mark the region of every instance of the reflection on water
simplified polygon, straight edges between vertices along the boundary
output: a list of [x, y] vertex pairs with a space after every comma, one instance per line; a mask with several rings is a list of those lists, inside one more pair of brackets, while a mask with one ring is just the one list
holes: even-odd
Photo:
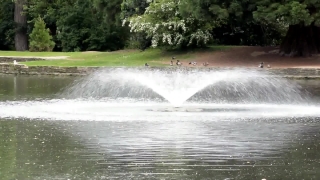
[[264, 178], [271, 179], [316, 179], [320, 177], [319, 164], [320, 155], [318, 147], [320, 145], [319, 120], [313, 119], [300, 124], [298, 119], [293, 119], [285, 122], [274, 120], [267, 122], [242, 121], [232, 122], [225, 121], [220, 123], [207, 121], [196, 121], [190, 122], [178, 121], [170, 123], [156, 122], [111, 122], [37, 121], [21, 120], [1, 121], [0, 146], [1, 163], [0, 168], [2, 179], [42, 179], [100, 179], [104, 177], [108, 179], [158, 179], [162, 178], [175, 179], [260, 179]]
[[62, 90], [64, 87], [73, 82], [74, 77], [66, 77], [44, 76], [23, 76], [1, 75], [0, 73], [0, 100], [26, 100], [35, 99], [52, 98], [56, 96], [55, 94]]
[[[163, 121], [156, 119], [113, 121], [58, 121], [21, 119], [0, 119], [0, 179], [6, 180], [61, 179], [139, 179], [238, 179], [242, 180], [261, 179], [320, 179], [320, 118], [316, 117], [252, 119], [247, 118], [229, 119], [225, 117], [203, 117], [199, 115], [190, 120], [177, 116], [168, 116], [168, 120]], [[52, 77], [26, 77], [0, 76], [0, 101], [13, 100], [50, 99], [64, 87], [72, 82], [72, 78]], [[320, 97], [319, 81], [299, 81], [298, 83], [307, 88], [316, 99]]]

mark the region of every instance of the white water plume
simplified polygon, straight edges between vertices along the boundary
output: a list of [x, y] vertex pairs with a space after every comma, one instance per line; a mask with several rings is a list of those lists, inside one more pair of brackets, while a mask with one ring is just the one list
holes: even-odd
[[152, 101], [146, 102], [135, 102], [123, 99], [119, 100], [102, 99], [98, 100], [90, 100], [72, 99], [68, 100], [52, 99], [53, 100], [33, 101], [22, 101], [0, 102], [0, 119], [5, 118], [11, 119], [14, 118], [21, 118], [47, 120], [68, 120], [95, 121], [175, 121], [180, 120], [184, 121], [203, 120], [217, 121], [228, 120], [239, 121], [237, 120], [263, 119], [286, 118], [284, 119], [307, 117], [312, 118], [320, 117], [319, 106], [313, 105], [286, 105], [264, 104], [225, 104], [203, 103], [192, 103], [186, 102], [182, 107], [174, 108], [168, 103], [161, 103]]
[[240, 102], [244, 103], [295, 103], [308, 102], [305, 93], [302, 93], [297, 85], [282, 78], [276, 77], [264, 72], [245, 69], [237, 69], [207, 70], [193, 69], [195, 70], [185, 69], [168, 69], [164, 70], [158, 69], [126, 69], [120, 68], [118, 69], [106, 69], [98, 71], [87, 77], [75, 82], [72, 86], [67, 88], [62, 94], [63, 97], [72, 98], [124, 98], [151, 99], [164, 99], [168, 101], [175, 107], [181, 106], [187, 100], [199, 102], [232, 103]]
[[310, 100], [307, 93], [303, 92], [301, 87], [291, 81], [275, 76], [264, 71], [256, 71], [245, 69], [223, 69], [219, 70], [207, 69], [168, 69], [164, 70], [156, 69], [120, 69], [106, 69], [97, 71], [89, 76], [80, 78], [64, 90], [57, 99], [26, 101], [12, 101], [0, 102], [0, 118], [22, 118], [39, 119], [112, 121], [113, 120], [162, 120], [191, 119], [189, 120], [200, 119], [208, 120], [224, 118], [268, 118], [291, 117], [319, 117], [319, 107]]

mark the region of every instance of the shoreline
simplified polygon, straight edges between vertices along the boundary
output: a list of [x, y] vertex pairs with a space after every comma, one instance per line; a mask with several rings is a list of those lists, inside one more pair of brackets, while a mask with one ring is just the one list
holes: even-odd
[[[119, 68], [124, 69], [146, 69], [146, 67], [120, 67], [122, 66], [116, 67], [70, 67], [48, 66], [26, 66], [21, 64], [15, 65], [8, 63], [0, 63], [0, 74], [26, 75], [34, 75], [65, 76], [85, 76], [90, 74], [98, 70], [107, 69], [115, 69]], [[238, 69], [247, 69], [261, 71], [265, 71], [281, 77], [292, 79], [320, 79], [320, 68], [315, 67], [315, 68], [282, 68], [262, 68], [264, 69], [248, 67], [247, 68], [234, 66], [235, 67], [169, 67], [165, 66], [163, 67], [148, 67], [148, 69], [156, 69], [154, 70], [163, 69], [188, 69], [192, 70], [196, 69], [207, 70], [215, 70]]]

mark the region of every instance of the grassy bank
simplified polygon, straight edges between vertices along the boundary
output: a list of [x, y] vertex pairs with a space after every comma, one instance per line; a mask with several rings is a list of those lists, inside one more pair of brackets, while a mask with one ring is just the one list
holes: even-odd
[[205, 49], [199, 49], [191, 51], [165, 51], [158, 49], [148, 49], [144, 51], [134, 50], [123, 50], [111, 52], [27, 52], [5, 51], [0, 51], [0, 56], [28, 57], [47, 57], [67, 56], [67, 58], [55, 59], [50, 59], [42, 61], [33, 61], [21, 63], [30, 66], [91, 66], [143, 66], [146, 62], [152, 66], [163, 66], [169, 64], [172, 56], [174, 56], [178, 59], [185, 60], [189, 60], [194, 58], [198, 55], [205, 52], [210, 52], [227, 49], [230, 46], [212, 46]]

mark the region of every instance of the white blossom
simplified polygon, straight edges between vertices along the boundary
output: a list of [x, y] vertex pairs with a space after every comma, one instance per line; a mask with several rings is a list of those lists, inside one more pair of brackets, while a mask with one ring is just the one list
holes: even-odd
[[180, 0], [148, 0], [149, 5], [146, 9], [144, 14], [140, 16], [133, 16], [127, 19], [123, 19], [122, 25], [128, 24], [128, 27], [130, 27], [130, 32], [145, 32], [152, 40], [152, 47], [157, 47], [159, 43], [166, 44], [172, 46], [180, 45], [185, 41], [189, 42], [189, 45], [195, 42], [198, 44], [202, 43], [207, 44], [212, 37], [205, 25], [201, 26], [198, 24], [204, 24], [207, 22], [198, 23], [202, 21], [191, 17], [184, 19], [178, 15], [180, 15], [178, 8], [180, 4]]

